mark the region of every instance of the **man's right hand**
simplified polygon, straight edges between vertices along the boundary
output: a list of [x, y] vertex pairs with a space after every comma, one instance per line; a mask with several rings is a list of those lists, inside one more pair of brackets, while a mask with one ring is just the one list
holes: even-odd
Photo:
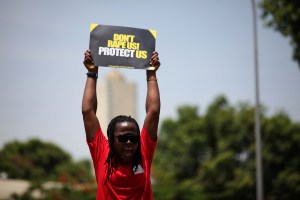
[[84, 54], [85, 55], [83, 63], [85, 67], [86, 67], [88, 71], [93, 72], [97, 71], [98, 67], [93, 65], [95, 64], [94, 63], [90, 50], [86, 50]]

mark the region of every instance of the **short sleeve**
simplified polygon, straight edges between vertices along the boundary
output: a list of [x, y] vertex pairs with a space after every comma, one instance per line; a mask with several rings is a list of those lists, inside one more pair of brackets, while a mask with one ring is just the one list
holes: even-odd
[[100, 127], [94, 137], [93, 141], [89, 142], [87, 140], [87, 142], [91, 155], [94, 165], [95, 170], [97, 171], [98, 165], [98, 164], [103, 162], [106, 158], [105, 159], [105, 155], [108, 149], [108, 141], [103, 134], [103, 133]]
[[148, 133], [147, 134], [147, 130], [143, 127], [142, 129], [141, 136], [141, 147], [142, 153], [143, 153], [145, 157], [147, 162], [152, 163], [152, 161], [153, 157], [157, 142], [157, 139], [156, 141], [152, 141]]

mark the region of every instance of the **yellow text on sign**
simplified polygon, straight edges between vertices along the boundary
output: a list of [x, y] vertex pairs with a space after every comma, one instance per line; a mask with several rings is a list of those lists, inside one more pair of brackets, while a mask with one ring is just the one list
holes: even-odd
[[134, 41], [134, 37], [136, 36], [132, 35], [118, 34], [114, 34], [113, 40], [117, 41], [132, 42]]

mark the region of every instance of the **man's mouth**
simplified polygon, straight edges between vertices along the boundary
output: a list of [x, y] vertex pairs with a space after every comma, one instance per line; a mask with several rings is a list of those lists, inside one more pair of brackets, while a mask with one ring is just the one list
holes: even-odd
[[125, 151], [133, 151], [133, 148], [124, 148]]
[[124, 152], [126, 156], [133, 156], [133, 148], [129, 148], [128, 146], [128, 148], [124, 148]]

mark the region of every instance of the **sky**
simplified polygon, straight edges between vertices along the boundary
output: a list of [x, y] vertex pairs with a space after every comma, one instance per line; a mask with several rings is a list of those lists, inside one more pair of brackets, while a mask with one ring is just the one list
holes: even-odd
[[[157, 73], [161, 96], [161, 121], [168, 117], [176, 118], [178, 106], [189, 105], [197, 106], [200, 114], [204, 114], [208, 105], [219, 95], [225, 95], [231, 105], [236, 105], [240, 102], [247, 102], [255, 106], [255, 88], [252, 9], [250, 0], [190, 0], [184, 1], [160, 0], [145, 1], [131, 0], [125, 1], [117, 0], [113, 1], [101, 0], [94, 1], [48, 0], [41, 1], [33, 0], [22, 1], [12, 0], [2, 0], [0, 4], [0, 68], [0, 150], [4, 144], [13, 140], [26, 141], [31, 138], [38, 138], [44, 141], [55, 143], [72, 155], [74, 159], [90, 158], [86, 143], [81, 111], [81, 103], [86, 77], [86, 70], [82, 63], [85, 51], [89, 45], [89, 27], [91, 23], [157, 30], [156, 48], [161, 61], [161, 66]], [[294, 122], [300, 122], [300, 94], [299, 90], [300, 80], [300, 69], [296, 62], [292, 60], [292, 48], [288, 38], [284, 38], [281, 34], [266, 26], [260, 17], [261, 10], [257, 9], [257, 13], [260, 102], [267, 108], [267, 114], [271, 115], [281, 111], [287, 113]], [[138, 122], [142, 123], [145, 116], [146, 71], [138, 69], [118, 69], [127, 80], [137, 84], [137, 98]], [[101, 67], [99, 71], [99, 81], [115, 68]]]

